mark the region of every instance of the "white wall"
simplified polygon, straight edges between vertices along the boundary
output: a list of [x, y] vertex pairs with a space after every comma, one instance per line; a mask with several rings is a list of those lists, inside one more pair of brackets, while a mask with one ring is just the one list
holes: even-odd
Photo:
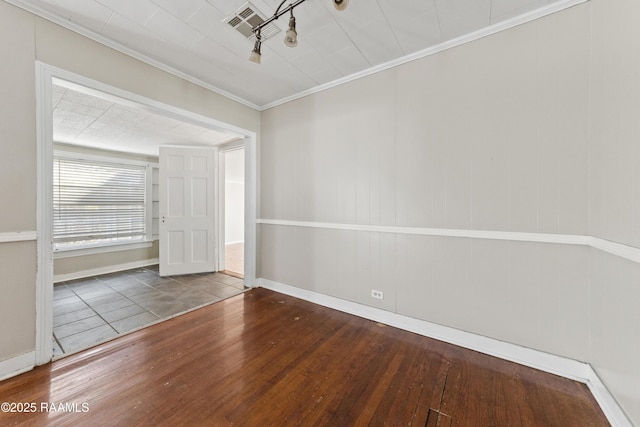
[[225, 160], [225, 244], [244, 242], [244, 188], [245, 184], [244, 163], [244, 158], [245, 152], [243, 148], [224, 152]]
[[[633, 0], [593, 0], [591, 4], [593, 28], [591, 50], [591, 82], [589, 197], [590, 235], [626, 245], [637, 251], [640, 245], [640, 57], [640, 27], [637, 20], [640, 15], [640, 2]], [[591, 319], [592, 361], [598, 373], [615, 393], [636, 424], [640, 424], [640, 264], [595, 250], [591, 258]]]
[[[640, 364], [638, 342], [640, 319], [638, 265], [584, 245], [561, 243], [592, 233], [602, 237], [634, 235], [640, 193], [622, 186], [635, 180], [640, 152], [637, 148], [638, 120], [639, 30], [633, 24], [639, 5], [630, 0], [592, 1], [510, 30], [270, 109], [262, 115], [261, 169], [261, 217], [268, 222], [260, 226], [259, 275], [267, 279], [591, 363], [634, 422], [640, 423]], [[435, 229], [468, 235], [478, 231], [533, 233], [526, 238], [548, 242], [505, 240], [383, 232], [377, 226]], [[594, 209], [615, 212], [604, 224], [594, 223]], [[333, 229], [331, 223], [357, 225], [361, 231]], [[614, 128], [614, 135], [590, 135], [601, 126]], [[613, 187], [613, 195], [598, 196], [597, 186]], [[384, 291], [384, 301], [370, 298], [371, 288]], [[626, 240], [621, 242], [640, 246], [640, 240]], [[595, 203], [594, 196], [612, 203]], [[621, 143], [608, 144], [622, 134]], [[593, 229], [607, 229], [603, 235]]]
[[[0, 211], [0, 233], [32, 231], [36, 230], [36, 174], [35, 71], [34, 60], [35, 56], [34, 17], [0, 1], [0, 54], [3, 64], [0, 68], [0, 143], [3, 153], [0, 157], [0, 198], [4, 204]], [[35, 291], [36, 269], [36, 241], [0, 243], [0, 327], [0, 361], [34, 351], [35, 335]]]

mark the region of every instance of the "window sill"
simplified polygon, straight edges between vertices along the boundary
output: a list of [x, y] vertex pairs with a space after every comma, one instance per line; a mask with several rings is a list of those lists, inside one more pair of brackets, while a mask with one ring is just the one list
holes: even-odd
[[58, 259], [75, 257], [89, 255], [128, 250], [147, 248], [153, 246], [153, 241], [146, 240], [148, 241], [142, 241], [127, 243], [119, 243], [96, 246], [90, 246], [78, 248], [53, 250], [53, 259]]

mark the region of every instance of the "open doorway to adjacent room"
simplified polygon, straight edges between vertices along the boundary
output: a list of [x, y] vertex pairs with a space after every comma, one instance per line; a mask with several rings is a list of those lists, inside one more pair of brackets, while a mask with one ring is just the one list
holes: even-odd
[[[52, 214], [42, 216], [40, 240], [52, 242], [38, 250], [50, 261], [39, 264], [43, 273], [38, 284], [44, 297], [39, 302], [39, 313], [49, 313], [39, 318], [38, 340], [41, 362], [68, 355], [157, 322], [243, 292], [246, 288], [244, 281], [244, 261], [238, 268], [237, 257], [229, 263], [236, 274], [231, 275], [221, 273], [224, 263], [211, 270], [164, 277], [159, 274], [159, 248], [163, 244], [160, 231], [162, 190], [158, 152], [160, 145], [228, 152], [231, 187], [242, 182], [242, 193], [230, 188], [228, 203], [221, 199], [225, 193], [216, 191], [214, 206], [230, 206], [229, 217], [234, 223], [229, 232], [230, 238], [244, 247], [245, 233], [252, 242], [252, 230], [245, 232], [244, 210], [245, 178], [245, 154], [252, 155], [255, 138], [240, 129], [158, 103], [58, 70], [53, 71], [65, 78], [43, 75], [43, 98], [51, 101], [42, 103], [42, 137], [39, 141], [42, 183], [39, 188], [41, 210]], [[214, 221], [218, 230], [223, 218]], [[242, 250], [240, 260], [245, 261]]]
[[244, 245], [245, 211], [244, 207], [245, 193], [245, 151], [243, 146], [236, 146], [226, 149], [222, 148], [220, 159], [222, 175], [221, 181], [224, 185], [224, 212], [222, 216], [224, 225], [224, 258], [223, 262], [224, 268], [223, 273], [240, 278], [244, 277]]

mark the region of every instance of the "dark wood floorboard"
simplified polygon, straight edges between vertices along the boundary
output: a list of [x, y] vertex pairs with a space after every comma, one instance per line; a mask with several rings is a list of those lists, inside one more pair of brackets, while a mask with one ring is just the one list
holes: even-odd
[[[0, 425], [199, 426], [430, 426], [605, 426], [609, 424], [585, 385], [559, 377], [262, 289], [250, 291], [54, 362], [0, 383], [0, 402], [35, 403], [36, 413], [0, 413]], [[42, 412], [41, 403], [76, 404], [79, 412]], [[82, 412], [82, 403], [88, 404], [88, 412]]]

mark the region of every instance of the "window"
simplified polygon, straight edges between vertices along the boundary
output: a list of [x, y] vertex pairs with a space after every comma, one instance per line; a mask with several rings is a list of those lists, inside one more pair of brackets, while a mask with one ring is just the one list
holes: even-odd
[[55, 250], [65, 250], [86, 247], [145, 241], [150, 230], [148, 226], [151, 210], [147, 204], [147, 166], [94, 160], [84, 160], [55, 156], [54, 160], [53, 199], [53, 238]]

